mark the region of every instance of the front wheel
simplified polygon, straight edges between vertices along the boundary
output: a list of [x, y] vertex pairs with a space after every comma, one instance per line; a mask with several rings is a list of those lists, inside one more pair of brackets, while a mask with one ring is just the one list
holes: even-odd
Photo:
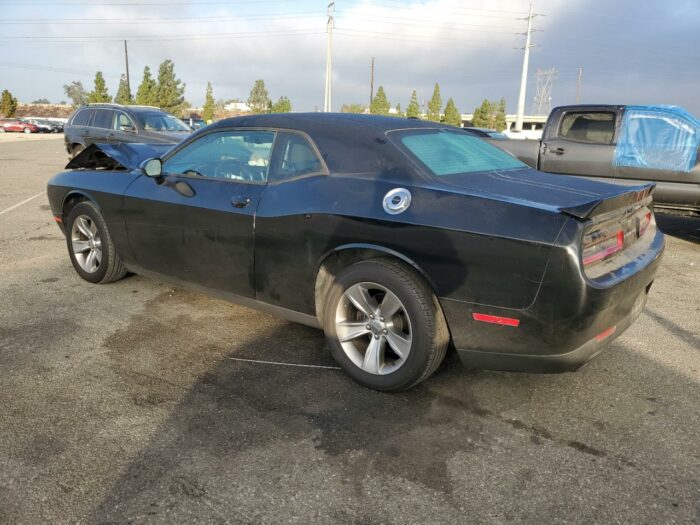
[[85, 201], [76, 205], [70, 212], [66, 221], [66, 235], [68, 249], [71, 261], [77, 273], [85, 280], [92, 283], [106, 284], [123, 278], [127, 272], [115, 248], [108, 230], [107, 225], [98, 209], [92, 202]]
[[440, 305], [425, 281], [412, 269], [400, 262], [388, 259], [374, 259], [353, 264], [339, 274], [330, 288], [323, 312], [325, 334], [334, 359], [356, 381], [370, 388], [383, 391], [399, 391], [409, 389], [429, 377], [443, 360], [449, 340], [449, 334]]
[[32, 132], [30, 128], [25, 127], [23, 130], [24, 133], [29, 134]]

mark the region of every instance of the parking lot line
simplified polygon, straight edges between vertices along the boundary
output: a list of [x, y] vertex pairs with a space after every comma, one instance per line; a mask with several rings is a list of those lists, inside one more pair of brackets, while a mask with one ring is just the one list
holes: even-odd
[[19, 207], [33, 200], [42, 195], [46, 195], [44, 191], [41, 192], [20, 202], [1, 211], [0, 210], [0, 215], [2, 215]]
[[313, 365], [293, 363], [276, 362], [259, 360], [248, 359], [229, 357], [228, 359], [236, 361], [252, 363], [261, 364], [296, 367], [313, 368], [321, 369], [340, 370], [340, 367], [319, 365]]

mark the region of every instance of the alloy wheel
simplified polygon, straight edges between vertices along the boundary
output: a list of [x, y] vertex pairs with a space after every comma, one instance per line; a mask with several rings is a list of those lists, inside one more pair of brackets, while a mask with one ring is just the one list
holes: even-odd
[[100, 235], [96, 225], [93, 219], [86, 215], [79, 215], [73, 223], [71, 230], [71, 245], [74, 257], [81, 269], [88, 273], [95, 273], [98, 269], [102, 260], [102, 247]]
[[376, 375], [385, 375], [396, 371], [406, 362], [412, 346], [412, 332], [410, 318], [404, 305], [396, 295], [384, 286], [369, 282], [362, 282], [350, 286], [344, 293], [337, 306], [335, 320], [336, 334], [343, 350], [349, 359], [357, 366], [368, 373]]

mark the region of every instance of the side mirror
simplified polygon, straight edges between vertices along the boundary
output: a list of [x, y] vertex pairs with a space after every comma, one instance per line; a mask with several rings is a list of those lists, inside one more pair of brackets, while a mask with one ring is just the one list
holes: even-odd
[[132, 132], [132, 133], [136, 131], [134, 127], [130, 125], [121, 125], [120, 128], [121, 131], [128, 132]]
[[160, 177], [162, 174], [162, 161], [158, 158], [148, 159], [142, 166], [142, 169], [145, 175], [149, 177]]

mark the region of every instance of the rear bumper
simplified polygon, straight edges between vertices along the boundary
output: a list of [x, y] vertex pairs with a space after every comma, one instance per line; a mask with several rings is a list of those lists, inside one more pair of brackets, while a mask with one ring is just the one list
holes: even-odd
[[[526, 309], [514, 310], [444, 299], [440, 299], [457, 352], [465, 364], [470, 367], [496, 370], [534, 372], [562, 372], [576, 370], [595, 356], [632, 324], [642, 311], [660, 263], [664, 247], [663, 234], [657, 231], [648, 250], [633, 262], [619, 275], [611, 277], [611, 284], [605, 285], [587, 280], [576, 272], [575, 257], [568, 257], [564, 249], [554, 253], [540, 290], [534, 303]], [[474, 318], [475, 314], [489, 317], [492, 322], [480, 322]], [[493, 323], [493, 317], [507, 318], [505, 323]]]
[[457, 349], [458, 355], [464, 364], [472, 368], [517, 372], [544, 373], [555, 373], [575, 371], [592, 359], [628, 328], [635, 321], [642, 311], [646, 302], [648, 289], [645, 289], [636, 299], [632, 310], [615, 324], [573, 350], [559, 354], [540, 355], [534, 354], [517, 354], [461, 349]]

